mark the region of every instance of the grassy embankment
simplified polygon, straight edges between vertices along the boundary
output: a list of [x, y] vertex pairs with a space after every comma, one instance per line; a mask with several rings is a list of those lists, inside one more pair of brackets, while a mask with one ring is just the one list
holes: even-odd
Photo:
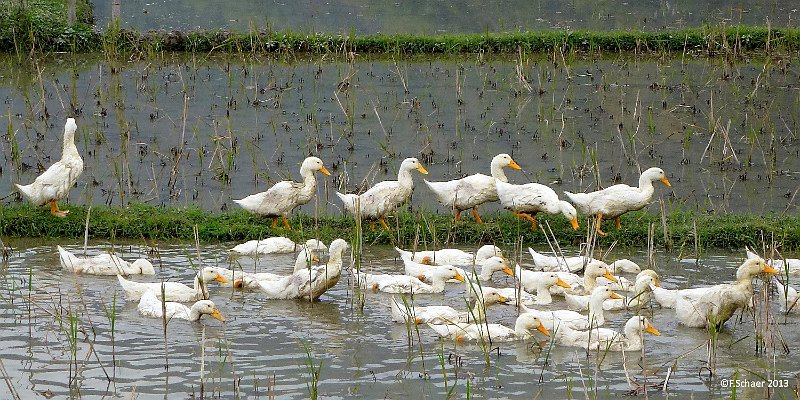
[[413, 35], [352, 35], [273, 31], [269, 29], [254, 29], [248, 32], [207, 31], [189, 32], [139, 32], [110, 27], [102, 33], [93, 28], [91, 11], [86, 0], [79, 0], [78, 22], [70, 27], [66, 22], [64, 0], [37, 0], [24, 2], [29, 6], [22, 9], [16, 1], [0, 0], [0, 51], [21, 53], [33, 50], [43, 51], [95, 51], [135, 53], [144, 54], [163, 51], [210, 52], [248, 52], [285, 53], [289, 52], [330, 53], [353, 52], [359, 54], [448, 54], [481, 53], [512, 54], [520, 51], [545, 53], [560, 52], [614, 53], [621, 52], [652, 53], [696, 53], [708, 55], [737, 56], [752, 52], [795, 51], [800, 50], [800, 29], [738, 26], [708, 26], [692, 29], [658, 32], [624, 32], [552, 31], [438, 35], [433, 36]]
[[[243, 211], [219, 213], [205, 211], [198, 208], [157, 207], [143, 204], [135, 204], [126, 208], [98, 206], [91, 208], [90, 236], [95, 239], [194, 240], [193, 228], [197, 225], [200, 240], [205, 242], [224, 241], [241, 241], [279, 235], [299, 240], [319, 235], [325, 242], [337, 237], [354, 238], [355, 225], [353, 218], [336, 215], [321, 216], [317, 222], [309, 215], [297, 215], [289, 220], [294, 228], [291, 232], [281, 228], [271, 229], [271, 220], [263, 219]], [[666, 220], [668, 246], [690, 250], [694, 247], [693, 227], [696, 222], [698, 240], [701, 247], [740, 249], [747, 245], [760, 247], [760, 243], [773, 241], [787, 248], [800, 248], [800, 216], [717, 215], [682, 212], [668, 214]], [[412, 243], [419, 232], [419, 243], [432, 243], [434, 231], [438, 245], [447, 242], [464, 244], [487, 243], [514, 244], [520, 236], [525, 244], [545, 244], [546, 240], [543, 233], [530, 231], [530, 224], [506, 212], [487, 216], [487, 224], [480, 225], [471, 220], [466, 220], [454, 226], [451, 215], [427, 213], [414, 213], [405, 211], [399, 213], [399, 220], [392, 219], [390, 223], [398, 229], [391, 237], [379, 227], [372, 231], [365, 223], [364, 243], [399, 243], [405, 245]], [[0, 237], [52, 237], [83, 238], [86, 208], [79, 206], [67, 206], [72, 211], [66, 219], [53, 218], [45, 208], [37, 208], [27, 205], [0, 208]], [[646, 246], [648, 242], [648, 227], [654, 223], [656, 244], [665, 245], [661, 217], [657, 214], [641, 211], [623, 215], [623, 228], [617, 231], [609, 220], [603, 228], [610, 233], [599, 241], [606, 246], [616, 240], [621, 245]], [[586, 220], [581, 221], [582, 229], [574, 232], [565, 220], [558, 216], [544, 216], [539, 219], [548, 222], [561, 243], [577, 244], [585, 236]]]

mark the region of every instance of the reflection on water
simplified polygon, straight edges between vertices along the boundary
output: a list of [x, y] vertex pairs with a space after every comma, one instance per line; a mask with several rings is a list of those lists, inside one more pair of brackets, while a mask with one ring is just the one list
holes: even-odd
[[[416, 0], [397, 2], [334, 1], [318, 2], [308, 0], [292, 1], [279, 1], [247, 0], [232, 2], [223, 8], [208, 0], [179, 1], [153, 0], [130, 0], [122, 2], [121, 11], [123, 26], [143, 30], [226, 29], [244, 31], [251, 29], [269, 27], [279, 31], [288, 30], [306, 32], [373, 34], [377, 33], [396, 34], [478, 33], [487, 32], [566, 29], [611, 30], [650, 30], [675, 29], [721, 24], [767, 25], [767, 19], [775, 27], [796, 26], [799, 12], [795, 4], [770, 0], [712, 0], [708, 1], [678, 0], [601, 1], [589, 0], [545, 1], [506, 0], [494, 1], [489, 8], [482, 1], [463, 1], [456, 3], [439, 0]], [[111, 1], [94, 1], [97, 24], [102, 27], [107, 26], [111, 13]]]
[[[132, 62], [110, 69], [105, 61], [57, 55], [41, 82], [11, 57], [0, 58], [9, 73], [0, 79], [0, 98], [5, 99], [8, 128], [0, 149], [9, 166], [0, 170], [0, 193], [11, 193], [14, 182], [29, 182], [59, 155], [65, 117], [78, 113], [78, 148], [85, 160], [85, 171], [71, 197], [71, 202], [119, 205], [132, 201], [171, 205], [198, 204], [213, 211], [239, 207], [230, 201], [263, 190], [277, 179], [298, 178], [298, 165], [308, 153], [321, 157], [334, 176], [320, 180], [318, 201], [304, 206], [304, 212], [341, 212], [334, 190], [353, 191], [362, 183], [394, 178], [403, 157], [419, 156], [434, 180], [447, 180], [478, 172], [487, 173], [492, 156], [509, 152], [524, 169], [507, 173], [512, 184], [536, 181], [552, 185], [556, 191], [584, 191], [596, 189], [595, 162], [602, 186], [618, 182], [636, 184], [640, 170], [653, 166], [664, 168], [674, 187], [657, 186], [657, 195], [667, 199], [667, 208], [719, 212], [795, 212], [800, 160], [797, 138], [800, 67], [785, 60], [731, 64], [726, 61], [684, 58], [667, 61], [628, 59], [556, 62], [528, 57], [520, 62], [521, 80], [516, 61], [475, 57], [405, 61], [358, 59], [352, 63], [310, 59], [287, 63], [273, 59], [172, 57], [152, 62]], [[413, 206], [445, 212], [417, 177]]]
[[[308, 398], [308, 362], [320, 367], [319, 394], [325, 398], [430, 397], [441, 398], [452, 385], [462, 397], [469, 382], [471, 394], [477, 398], [566, 397], [568, 391], [579, 397], [596, 383], [600, 398], [618, 397], [630, 389], [622, 367], [623, 354], [588, 354], [576, 348], [548, 348], [547, 343], [516, 343], [487, 351], [475, 343], [456, 347], [450, 342], [439, 343], [428, 327], [411, 328], [413, 340], [409, 341], [407, 327], [390, 322], [387, 295], [368, 292], [363, 312], [354, 308], [346, 277], [317, 303], [261, 300], [257, 294], [212, 286], [212, 298], [226, 316], [226, 324], [208, 318], [199, 323], [172, 321], [164, 332], [160, 320], [139, 316], [135, 304], [124, 301], [113, 277], [74, 276], [60, 271], [54, 243], [16, 241], [12, 258], [3, 267], [0, 283], [0, 339], [4, 344], [3, 366], [15, 391], [24, 399], [51, 396], [126, 397], [134, 391], [142, 398], [183, 398], [203, 392], [222, 396]], [[655, 383], [662, 382], [670, 369], [669, 390], [679, 396], [692, 393], [699, 398], [729, 397], [731, 390], [720, 387], [719, 380], [737, 374], [745, 380], [772, 369], [776, 379], [789, 379], [794, 388], [800, 363], [779, 353], [775, 360], [754, 356], [751, 317], [731, 321], [718, 338], [718, 377], [704, 378], [706, 331], [677, 326], [670, 310], [655, 309], [648, 312], [663, 336], [646, 338], [646, 353], [625, 353], [627, 372], [640, 381]], [[656, 261], [666, 287], [698, 286], [730, 280], [740, 260], [740, 254], [719, 253], [704, 257], [700, 265], [682, 263], [673, 257], [660, 255]], [[159, 244], [160, 266], [157, 277], [188, 282], [195, 257], [180, 244]], [[391, 247], [367, 247], [364, 268], [378, 272], [399, 272]], [[442, 295], [416, 296], [416, 304], [447, 304], [461, 308], [463, 285], [453, 284]], [[799, 334], [796, 317], [785, 319], [777, 314], [778, 326], [792, 353]], [[223, 244], [201, 247], [203, 265], [226, 265]], [[512, 325], [516, 314], [512, 307], [496, 306], [489, 309], [489, 320]], [[290, 271], [291, 255], [261, 259], [274, 272]], [[129, 259], [143, 254], [145, 247], [116, 245], [116, 249]], [[620, 329], [629, 312], [609, 312], [610, 327]], [[629, 257], [644, 265], [646, 255], [628, 250], [611, 257]], [[764, 390], [739, 390], [738, 395], [764, 397]], [[509, 284], [508, 279], [497, 277], [494, 286]], [[88, 252], [102, 251], [107, 247], [93, 244]], [[62, 243], [75, 250], [78, 243]], [[777, 393], [789, 396], [790, 388]], [[441, 361], [448, 377], [444, 379]]]

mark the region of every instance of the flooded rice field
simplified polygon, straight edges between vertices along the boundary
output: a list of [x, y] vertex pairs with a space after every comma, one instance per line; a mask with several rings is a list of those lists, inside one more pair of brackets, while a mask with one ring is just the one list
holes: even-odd
[[[82, 244], [22, 239], [13, 241], [14, 250], [0, 272], [0, 339], [3, 343], [1, 395], [25, 399], [78, 397], [109, 398], [195, 398], [201, 395], [223, 398], [309, 398], [314, 393], [324, 398], [445, 398], [449, 393], [458, 398], [620, 398], [637, 385], [629, 385], [625, 374], [635, 382], [661, 385], [668, 378], [668, 392], [680, 398], [728, 398], [731, 394], [725, 379], [786, 381], [789, 386], [773, 390], [746, 388], [737, 389], [739, 398], [793, 398], [800, 363], [794, 355], [800, 335], [796, 316], [784, 317], [774, 305], [775, 328], [790, 351], [785, 353], [780, 342], [765, 354], [756, 355], [752, 317], [747, 314], [731, 319], [717, 338], [716, 357], [708, 358], [706, 344], [710, 336], [707, 330], [678, 326], [672, 309], [643, 309], [662, 336], [645, 335], [645, 352], [600, 353], [530, 341], [487, 347], [441, 340], [424, 324], [408, 333], [405, 324], [392, 323], [388, 307], [389, 295], [367, 291], [363, 308], [359, 307], [347, 270], [338, 284], [313, 303], [289, 300], [264, 300], [258, 293], [210, 284], [211, 297], [226, 319], [224, 323], [205, 317], [198, 322], [172, 320], [165, 331], [161, 320], [140, 316], [134, 302], [126, 302], [115, 277], [70, 274], [60, 269], [56, 243], [82, 254]], [[231, 244], [204, 245], [161, 243], [153, 247], [116, 243], [115, 250], [126, 259], [149, 256], [156, 267], [156, 277], [132, 279], [153, 281], [159, 279], [187, 282], [199, 266], [233, 266], [226, 254]], [[706, 255], [699, 263], [659, 254], [655, 266], [667, 288], [707, 285], [731, 280], [744, 255], [721, 252]], [[391, 247], [365, 247], [362, 269], [372, 272], [402, 273]], [[290, 274], [294, 255], [238, 259], [243, 270]], [[464, 284], [448, 283], [444, 294], [418, 295], [413, 299], [416, 305], [446, 304], [463, 309]], [[488, 308], [489, 321], [512, 325], [517, 312], [514, 306], [498, 305]], [[606, 314], [608, 326], [619, 330], [632, 312], [615, 310]], [[611, 253], [610, 259], [626, 257], [646, 266], [646, 254], [630, 251]], [[90, 244], [89, 255], [110, 251], [109, 243]], [[508, 277], [495, 274], [493, 287], [513, 286]], [[554, 304], [540, 308], [565, 308], [557, 296]], [[715, 367], [717, 374], [710, 378], [708, 367]], [[522, 264], [532, 261], [526, 251]], [[668, 397], [655, 391], [649, 396]]]
[[[641, 171], [654, 165], [663, 168], [674, 187], [657, 191], [674, 208], [714, 212], [796, 212], [800, 148], [799, 143], [800, 67], [790, 59], [776, 58], [735, 63], [684, 56], [670, 60], [630, 58], [587, 60], [568, 54], [556, 54], [551, 58], [495, 59], [477, 56], [396, 61], [358, 57], [343, 61], [321, 58], [277, 60], [271, 58], [195, 56], [116, 63], [94, 58], [60, 55], [37, 66], [20, 65], [14, 56], [1, 57], [0, 98], [4, 99], [3, 121], [7, 126], [0, 135], [0, 193], [9, 194], [15, 182], [30, 182], [59, 155], [65, 118], [76, 115], [79, 128], [75, 139], [86, 169], [70, 197], [71, 202], [120, 205], [133, 201], [170, 205], [198, 204], [209, 210], [225, 210], [235, 206], [231, 201], [262, 190], [277, 180], [298, 177], [299, 162], [312, 153], [321, 158], [333, 175], [320, 184], [318, 200], [303, 207], [304, 212], [340, 213], [340, 203], [333, 191], [351, 191], [395, 175], [402, 158], [418, 156], [434, 180], [447, 180], [478, 172], [487, 173], [492, 156], [509, 152], [524, 170], [507, 172], [511, 183], [540, 182], [553, 185], [556, 191], [581, 192], [619, 182], [635, 184]], [[443, 211], [417, 177], [412, 204], [415, 208]], [[4, 204], [17, 200], [16, 195], [3, 195]]]
[[[745, 1], [741, 0], [647, 0], [618, 2], [581, 0], [557, 1], [533, 1], [505, 0], [493, 2], [491, 7], [486, 7], [484, 2], [469, 1], [450, 4], [439, 0], [419, 0], [396, 2], [332, 1], [328, 2], [298, 1], [268, 1], [252, 0], [238, 1], [225, 7], [216, 7], [215, 3], [207, 0], [181, 1], [149, 0], [129, 0], [122, 2], [120, 12], [123, 27], [141, 30], [156, 30], [225, 29], [242, 31], [268, 27], [280, 31], [287, 30], [303, 32], [374, 34], [410, 34], [471, 33], [559, 29], [604, 31], [611, 30], [634, 30], [653, 31], [665, 29], [678, 29], [721, 24], [767, 25], [768, 21], [775, 27], [796, 26], [800, 16], [797, 5], [791, 2], [768, 0]], [[112, 2], [94, 0], [97, 26], [107, 26], [112, 14]]]

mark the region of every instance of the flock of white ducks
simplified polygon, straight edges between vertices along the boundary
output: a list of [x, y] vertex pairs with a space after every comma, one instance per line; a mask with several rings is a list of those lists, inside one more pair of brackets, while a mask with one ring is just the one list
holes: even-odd
[[[690, 328], [724, 324], [738, 309], [748, 307], [753, 297], [753, 278], [779, 272], [771, 264], [792, 274], [800, 274], [800, 260], [765, 260], [748, 250], [747, 259], [739, 268], [734, 282], [707, 287], [672, 290], [660, 288], [658, 275], [651, 270], [642, 271], [630, 260], [620, 260], [610, 265], [590, 257], [546, 257], [530, 249], [537, 271], [509, 266], [497, 247], [485, 246], [473, 254], [453, 249], [414, 253], [399, 249], [406, 274], [372, 274], [358, 271], [351, 274], [361, 288], [392, 293], [426, 294], [443, 292], [448, 281], [466, 282], [468, 310], [462, 312], [448, 306], [417, 307], [405, 297], [391, 299], [391, 313], [395, 321], [429, 324], [440, 336], [463, 340], [508, 341], [553, 334], [555, 343], [570, 346], [585, 346], [591, 349], [634, 350], [642, 347], [641, 332], [659, 334], [646, 317], [634, 316], [628, 320], [622, 333], [603, 328], [606, 310], [637, 309], [646, 305], [652, 297], [660, 306], [675, 309], [675, 319]], [[340, 280], [347, 243], [341, 239], [332, 241], [327, 262], [319, 265], [316, 254], [324, 245], [315, 240], [299, 245], [283, 237], [243, 243], [230, 251], [236, 256], [299, 252], [292, 273], [250, 273], [214, 267], [202, 267], [194, 277], [193, 287], [177, 282], [135, 282], [125, 276], [155, 274], [154, 267], [146, 260], [126, 261], [113, 254], [81, 258], [58, 246], [61, 268], [79, 274], [115, 275], [129, 300], [139, 300], [139, 311], [145, 316], [198, 320], [203, 314], [225, 321], [209, 297], [208, 283], [215, 282], [255, 290], [268, 299], [317, 299]], [[655, 180], [671, 186], [663, 170], [654, 167], [642, 172], [638, 187], [620, 184], [589, 193], [564, 193], [571, 202], [562, 201], [550, 187], [535, 183], [520, 185], [509, 184], [502, 168], [521, 169], [507, 153], [492, 158], [491, 177], [479, 173], [448, 182], [425, 182], [442, 204], [453, 210], [458, 221], [461, 211], [471, 209], [477, 222], [482, 222], [476, 208], [487, 202], [499, 200], [503, 206], [536, 226], [536, 213], [562, 214], [577, 230], [577, 212], [597, 217], [597, 231], [600, 235], [602, 219], [614, 219], [619, 229], [621, 214], [643, 208], [652, 200]], [[52, 215], [64, 218], [69, 211], [59, 209], [57, 201], [65, 198], [83, 171], [83, 163], [73, 140], [78, 127], [72, 117], [64, 125], [62, 157], [29, 185], [16, 185], [18, 191], [34, 205], [49, 204]], [[318, 157], [306, 157], [300, 168], [302, 182], [282, 181], [263, 192], [234, 201], [246, 210], [273, 219], [273, 228], [281, 217], [285, 228], [291, 229], [285, 216], [298, 206], [308, 203], [317, 193], [315, 172], [331, 175]], [[412, 171], [428, 174], [416, 157], [403, 160], [396, 181], [383, 181], [361, 194], [338, 194], [347, 212], [370, 221], [377, 220], [390, 231], [384, 217], [408, 199], [413, 191]], [[486, 306], [499, 303], [516, 303], [523, 309], [512, 328], [487, 322]], [[517, 287], [495, 288], [481, 285], [500, 270], [516, 279]], [[797, 291], [778, 282], [784, 309], [792, 309], [798, 298]], [[637, 272], [636, 282], [622, 281], [612, 274]], [[560, 309], [551, 296], [564, 296], [567, 309]], [[533, 310], [527, 306], [552, 305], [550, 310]], [[623, 299], [615, 291], [633, 291]], [[195, 302], [191, 307], [179, 303]], [[574, 273], [583, 269], [583, 276]]]

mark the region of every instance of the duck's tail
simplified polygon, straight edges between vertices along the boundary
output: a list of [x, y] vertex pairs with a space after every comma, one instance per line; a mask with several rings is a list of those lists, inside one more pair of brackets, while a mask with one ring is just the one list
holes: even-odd
[[358, 201], [359, 197], [357, 194], [343, 194], [337, 191], [336, 194], [341, 200], [346, 211], [352, 214], [356, 214], [356, 205]]

